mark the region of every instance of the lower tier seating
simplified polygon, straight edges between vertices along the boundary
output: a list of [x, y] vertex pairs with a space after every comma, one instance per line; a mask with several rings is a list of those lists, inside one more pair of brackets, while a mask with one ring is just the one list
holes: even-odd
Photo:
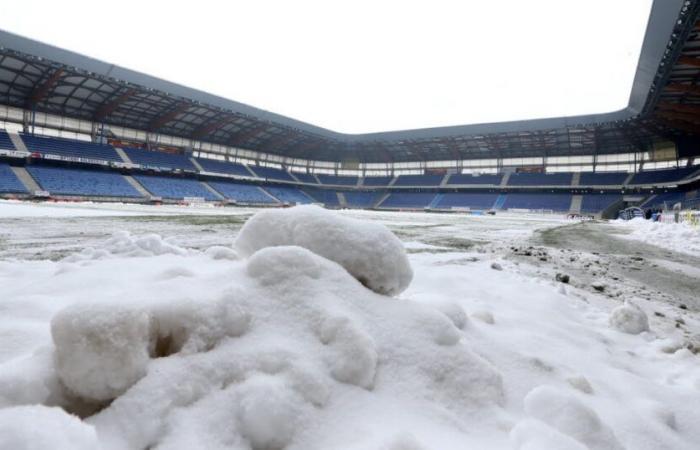
[[144, 175], [135, 175], [134, 178], [147, 190], [153, 195], [167, 199], [173, 199], [180, 200], [186, 197], [196, 197], [214, 201], [220, 199], [207, 189], [198, 180], [186, 178], [178, 178]]
[[141, 197], [141, 195], [120, 173], [106, 170], [88, 170], [58, 167], [32, 166], [27, 166], [26, 169], [42, 189], [54, 194], [88, 196], [115, 197]]
[[571, 205], [572, 195], [567, 193], [539, 193], [535, 194], [529, 193], [508, 193], [503, 206], [504, 209], [520, 209], [541, 210], [568, 211]]
[[436, 194], [434, 193], [399, 192], [393, 192], [380, 205], [381, 208], [407, 208], [412, 209], [425, 208], [429, 206], [433, 200]]
[[9, 193], [26, 193], [27, 191], [24, 186], [12, 170], [10, 166], [6, 164], [0, 163], [0, 192]]
[[261, 188], [257, 186], [237, 183], [209, 181], [208, 184], [226, 198], [237, 202], [246, 203], [259, 203], [257, 204], [277, 203], [274, 199], [264, 192]]

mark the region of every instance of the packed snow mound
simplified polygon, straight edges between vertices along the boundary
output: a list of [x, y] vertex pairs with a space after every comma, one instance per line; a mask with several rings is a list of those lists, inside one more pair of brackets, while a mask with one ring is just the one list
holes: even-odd
[[58, 407], [35, 406], [22, 406], [0, 409], [0, 449], [7, 450], [94, 450], [100, 448], [96, 432], [93, 426], [86, 424], [76, 417], [68, 414]]
[[326, 418], [344, 414], [350, 399], [392, 399], [410, 410], [430, 409], [437, 401], [440, 410], [463, 416], [503, 405], [505, 395], [500, 372], [472, 351], [455, 323], [464, 319], [453, 306], [447, 310], [456, 320], [431, 306], [384, 297], [367, 289], [338, 264], [299, 246], [264, 247], [246, 260], [233, 261], [228, 273], [232, 284], [221, 287], [220, 293], [195, 300], [174, 296], [166, 302], [136, 301], [120, 306], [108, 303], [74, 304], [57, 314], [52, 324], [55, 345], [57, 375], [68, 389], [85, 400], [106, 400], [101, 411], [86, 420], [96, 428], [102, 444], [109, 449], [235, 448], [248, 450], [273, 449], [339, 448], [345, 445], [344, 437], [309, 431]]
[[413, 274], [402, 243], [388, 228], [380, 224], [344, 217], [314, 205], [304, 205], [287, 209], [267, 210], [258, 213], [248, 220], [239, 233], [235, 246], [241, 254], [248, 256], [261, 248], [288, 245], [292, 245], [302, 247], [339, 264], [363, 284], [377, 293], [388, 295], [396, 295], [403, 291], [410, 284]]
[[89, 247], [78, 253], [68, 256], [65, 261], [70, 262], [74, 262], [86, 260], [102, 259], [116, 256], [135, 257], [145, 257], [169, 254], [178, 255], [186, 255], [189, 251], [172, 243], [156, 234], [148, 234], [141, 236], [133, 236], [127, 231], [118, 231], [112, 235], [112, 237], [106, 241], [105, 245], [99, 248], [95, 248]]
[[612, 327], [620, 331], [631, 334], [638, 334], [649, 330], [648, 318], [645, 312], [634, 303], [626, 301], [623, 305], [619, 306], [612, 310], [609, 318], [609, 322]]
[[[610, 428], [603, 422], [595, 411], [587, 406], [572, 394], [550, 386], [539, 386], [528, 393], [524, 400], [525, 412], [533, 418], [538, 420], [566, 436], [585, 445], [589, 450], [622, 450], [623, 448]], [[576, 448], [569, 441], [549, 431], [545, 433], [539, 433], [544, 442], [551, 442], [555, 439], [557, 443], [556, 447], [537, 446], [534, 442], [529, 446], [521, 446], [521, 448]], [[516, 442], [531, 441], [536, 438], [527, 435], [534, 433], [530, 425], [525, 425], [525, 428], [515, 432], [513, 436]], [[567, 442], [565, 447], [557, 447], [565, 442]], [[544, 431], [544, 427], [537, 427]]]

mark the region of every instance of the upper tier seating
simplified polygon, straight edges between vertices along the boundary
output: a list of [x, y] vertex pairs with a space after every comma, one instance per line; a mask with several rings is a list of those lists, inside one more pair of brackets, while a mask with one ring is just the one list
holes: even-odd
[[438, 208], [443, 208], [448, 209], [454, 207], [477, 209], [491, 209], [499, 195], [495, 193], [444, 193], [435, 205]]
[[443, 179], [445, 175], [400, 175], [396, 181], [393, 186], [439, 186]]
[[508, 183], [509, 186], [567, 186], [571, 185], [573, 173], [512, 173], [509, 178]]
[[289, 173], [285, 170], [270, 167], [258, 166], [249, 166], [260, 178], [287, 181], [295, 181]]
[[26, 193], [27, 190], [12, 170], [10, 166], [4, 163], [0, 163], [0, 192], [7, 193]]
[[355, 208], [372, 208], [382, 195], [381, 193], [361, 191], [342, 191], [346, 201], [347, 206]]
[[447, 184], [450, 185], [500, 185], [504, 174], [482, 174], [478, 175], [466, 174], [454, 174], [449, 177]]
[[27, 134], [22, 134], [21, 138], [30, 152], [37, 152], [43, 154], [50, 154], [68, 157], [73, 157], [116, 162], [124, 162], [112, 146], [82, 141], [60, 138], [39, 136]]
[[629, 175], [629, 173], [623, 172], [582, 172], [580, 175], [580, 179], [579, 186], [612, 185], [622, 185]]
[[318, 180], [316, 179], [315, 175], [307, 173], [299, 172], [293, 172], [294, 175], [300, 182], [305, 183], [318, 184]]
[[0, 130], [0, 149], [3, 150], [16, 150], [16, 149], [7, 132], [3, 130]]
[[262, 204], [273, 203], [277, 203], [274, 199], [264, 192], [260, 187], [252, 185], [222, 181], [209, 181], [208, 184], [225, 197], [232, 200], [243, 203], [258, 203]]
[[598, 213], [603, 211], [623, 198], [621, 194], [605, 193], [607, 194], [585, 194], [582, 196], [581, 211], [583, 213]]
[[413, 208], [411, 209], [425, 208], [429, 206], [433, 200], [436, 194], [434, 193], [399, 192], [392, 192], [379, 206], [382, 208]]
[[88, 196], [121, 197], [141, 197], [141, 195], [122, 175], [117, 172], [97, 170], [87, 170], [59, 167], [27, 166], [26, 169], [42, 188], [52, 194]]
[[508, 193], [503, 206], [504, 210], [513, 208], [518, 209], [543, 210], [566, 211], [570, 210], [572, 195], [567, 193], [540, 193], [536, 194], [526, 193]]
[[236, 163], [203, 158], [196, 158], [197, 163], [206, 171], [210, 172], [228, 174], [252, 178], [253, 176], [246, 168], [244, 165]]
[[265, 189], [267, 191], [282, 202], [285, 203], [307, 204], [313, 202], [313, 200], [297, 187], [287, 186], [266, 186]]
[[179, 178], [159, 176], [134, 175], [134, 178], [147, 190], [153, 195], [167, 199], [183, 199], [186, 197], [196, 197], [214, 201], [220, 199], [201, 184], [198, 180], [186, 178]]
[[385, 176], [369, 177], [370, 176], [363, 178], [363, 186], [388, 186], [391, 181], [392, 181], [393, 177], [391, 176]]
[[340, 206], [336, 191], [330, 190], [324, 190], [316, 188], [305, 188], [304, 190], [306, 194], [313, 198], [315, 202], [322, 203], [326, 206], [336, 207]]
[[696, 171], [700, 169], [700, 168], [696, 166], [694, 167], [688, 167], [676, 169], [668, 169], [645, 171], [636, 173], [629, 183], [631, 184], [642, 184], [665, 183], [677, 181], [681, 180]]
[[180, 154], [174, 154], [157, 151], [153, 151], [142, 149], [125, 147], [122, 149], [133, 163], [156, 168], [161, 168], [176, 169], [196, 171], [196, 167], [192, 163], [187, 156]]
[[339, 176], [319, 174], [318, 173], [317, 177], [322, 184], [331, 185], [356, 186], [358, 181], [358, 177], [346, 176]]

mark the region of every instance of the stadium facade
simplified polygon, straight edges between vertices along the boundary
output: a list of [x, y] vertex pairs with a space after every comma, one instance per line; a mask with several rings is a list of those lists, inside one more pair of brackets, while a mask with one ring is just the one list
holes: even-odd
[[700, 205], [700, 29], [698, 23], [700, 2], [687, 0], [654, 0], [627, 108], [603, 114], [354, 135], [342, 134], [159, 79], [2, 31], [0, 35], [0, 195], [20, 197], [95, 198], [105, 200], [158, 201], [195, 200], [268, 205], [315, 202], [331, 207], [452, 210], [523, 209], [608, 214], [628, 204], [657, 207], [681, 202], [690, 207]]

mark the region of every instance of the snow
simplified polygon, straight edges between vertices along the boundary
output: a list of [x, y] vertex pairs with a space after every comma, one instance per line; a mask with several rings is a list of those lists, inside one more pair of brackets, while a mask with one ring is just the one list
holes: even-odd
[[381, 294], [395, 295], [406, 289], [413, 275], [402, 244], [384, 225], [362, 221], [337, 215], [315, 205], [304, 205], [287, 209], [263, 211], [252, 217], [241, 230], [235, 244], [236, 248], [244, 255], [249, 255], [264, 247], [284, 245], [295, 245], [306, 248], [319, 255], [338, 263], [367, 287]]
[[616, 227], [629, 233], [625, 237], [649, 244], [696, 256], [700, 256], [700, 227], [692, 225], [688, 223], [675, 223], [655, 222], [641, 218], [637, 218], [629, 221], [617, 220], [612, 222]]
[[[401, 253], [414, 274], [409, 286], [390, 297], [366, 288], [348, 268], [355, 267], [333, 252], [321, 255], [329, 245], [292, 239], [271, 243], [263, 230], [247, 230], [251, 248], [243, 252], [236, 241], [238, 221], [209, 223], [150, 220], [157, 207], [129, 217], [33, 218], [0, 220], [0, 448], [31, 448], [312, 450], [316, 449], [449, 450], [468, 448], [550, 450], [575, 449], [696, 449], [700, 440], [700, 363], [689, 345], [700, 326], [696, 311], [679, 309], [656, 298], [629, 297], [646, 315], [650, 331], [630, 335], [611, 326], [610, 317], [628, 299], [613, 292], [638, 289], [629, 279], [598, 293], [576, 273], [564, 288], [539, 262], [508, 257], [510, 245], [525, 245], [539, 230], [568, 223], [554, 216], [472, 217], [418, 213], [358, 212], [323, 213], [330, 229], [368, 221], [374, 234], [392, 232], [400, 237]], [[345, 241], [346, 252], [359, 259], [368, 246], [361, 239]], [[374, 268], [400, 286], [375, 254], [368, 252]], [[23, 246], [33, 242], [45, 248], [42, 253], [27, 253]], [[594, 255], [580, 253], [580, 264], [591, 261]], [[70, 251], [58, 242], [69, 235]], [[301, 214], [292, 208], [279, 214]]]
[[638, 334], [649, 330], [648, 318], [645, 312], [638, 306], [631, 302], [628, 301], [623, 304], [613, 309], [610, 315], [610, 323], [612, 327], [620, 331], [631, 334]]

